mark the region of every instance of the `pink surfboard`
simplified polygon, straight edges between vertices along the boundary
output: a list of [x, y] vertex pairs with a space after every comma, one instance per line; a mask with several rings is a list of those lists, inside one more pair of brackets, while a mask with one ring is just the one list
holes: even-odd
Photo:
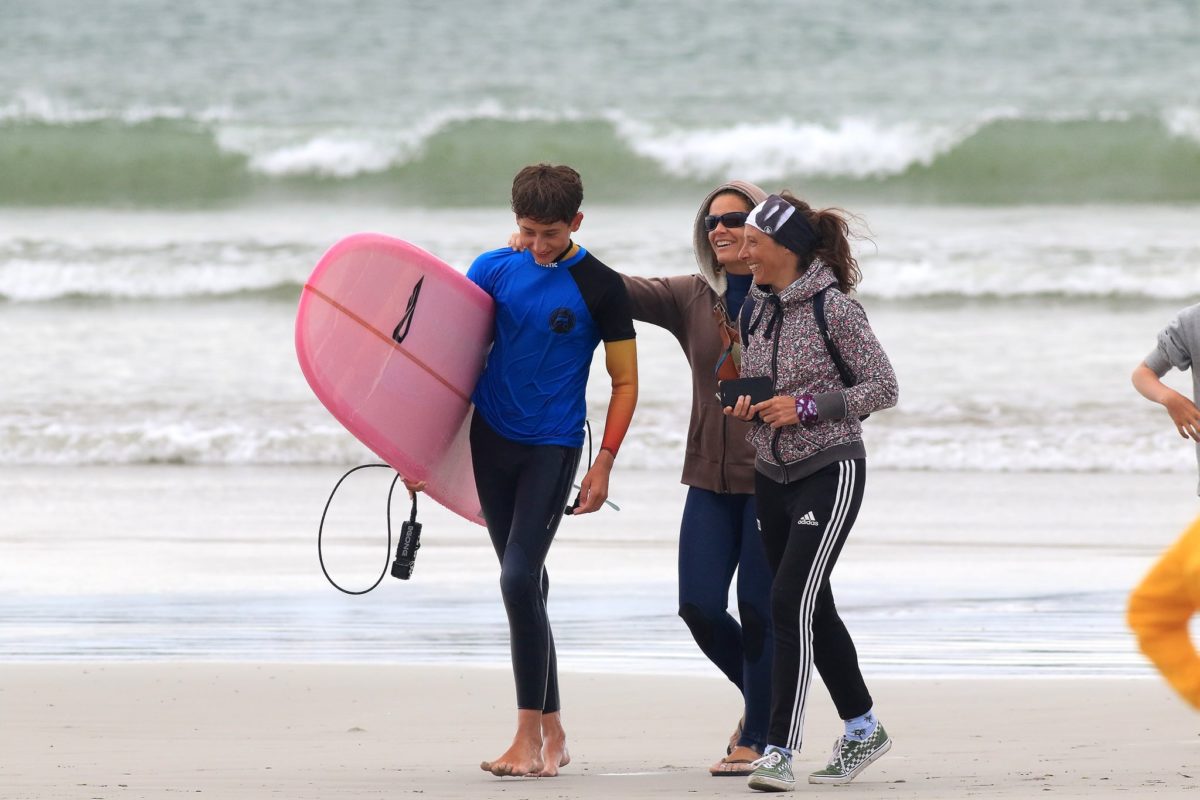
[[295, 339], [299, 363], [313, 391], [335, 418], [379, 457], [408, 479], [427, 481], [426, 493], [440, 504], [471, 521], [484, 525], [473, 476], [468, 437], [472, 407], [470, 397], [483, 367], [493, 332], [493, 302], [490, 296], [449, 265], [412, 244], [383, 235], [366, 233], [339, 240], [320, 260], [303, 290], [297, 315]]

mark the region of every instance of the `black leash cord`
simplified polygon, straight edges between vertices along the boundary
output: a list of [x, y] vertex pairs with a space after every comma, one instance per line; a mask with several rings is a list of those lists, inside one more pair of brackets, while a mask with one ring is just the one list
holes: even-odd
[[585, 420], [587, 432], [588, 450], [588, 470], [590, 470], [593, 462], [592, 443], [592, 431], [590, 425], [590, 420]]
[[[574, 501], [564, 509], [564, 515], [569, 516], [573, 515], [575, 510], [579, 507], [581, 499], [581, 493], [582, 489], [580, 484], [576, 484], [572, 481], [572, 487], [579, 490], [576, 495]], [[585, 473], [591, 469], [593, 461], [592, 446], [592, 434], [590, 424], [590, 420], [585, 420], [587, 432], [588, 454], [587, 469]]]
[[[339, 585], [331, 576], [324, 564], [322, 542], [323, 528], [328, 510], [338, 489], [345, 479], [358, 470], [369, 468], [391, 468], [389, 464], [373, 463], [356, 466], [346, 472], [336, 483], [326, 503], [322, 514], [318, 532], [318, 557], [322, 571], [326, 578], [333, 587], [342, 592], [349, 595], [362, 595], [371, 591], [379, 585], [388, 571], [391, 554], [391, 543], [392, 539], [391, 516], [392, 498], [396, 484], [400, 477], [399, 473], [392, 479], [387, 498], [387, 532], [388, 540], [384, 566], [379, 578], [369, 588], [358, 591], [349, 590]], [[416, 509], [416, 496], [413, 500], [412, 517], [415, 521]]]

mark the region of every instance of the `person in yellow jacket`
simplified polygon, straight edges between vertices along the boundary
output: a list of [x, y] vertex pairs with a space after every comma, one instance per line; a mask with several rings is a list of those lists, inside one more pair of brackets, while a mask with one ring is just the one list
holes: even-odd
[[[1189, 635], [1189, 621], [1200, 608], [1200, 521], [1199, 517], [1179, 540], [1166, 551], [1130, 596], [1127, 618], [1143, 652], [1157, 666], [1169, 683], [1195, 707], [1200, 709], [1200, 657]], [[1133, 386], [1142, 396], [1165, 407], [1180, 436], [1196, 442], [1197, 458], [1200, 464], [1200, 411], [1196, 401], [1200, 399], [1200, 371], [1193, 366], [1200, 358], [1200, 303], [1184, 308], [1158, 335], [1154, 348], [1132, 373]], [[1161, 379], [1171, 368], [1192, 373], [1194, 398], [1190, 399], [1162, 383]]]
[[1200, 710], [1200, 656], [1189, 634], [1189, 621], [1200, 609], [1200, 517], [1162, 556], [1130, 596], [1128, 611], [1128, 623], [1135, 633], [1142, 651], [1158, 668], [1169, 683], [1193, 706]]

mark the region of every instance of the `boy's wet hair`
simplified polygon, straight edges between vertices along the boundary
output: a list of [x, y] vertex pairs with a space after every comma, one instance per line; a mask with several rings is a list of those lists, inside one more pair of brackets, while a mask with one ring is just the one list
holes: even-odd
[[512, 209], [517, 218], [526, 218], [542, 224], [551, 224], [557, 222], [572, 222], [583, 201], [583, 189], [581, 177], [577, 171], [566, 165], [555, 166], [541, 163], [525, 167], [515, 176], [512, 187]]

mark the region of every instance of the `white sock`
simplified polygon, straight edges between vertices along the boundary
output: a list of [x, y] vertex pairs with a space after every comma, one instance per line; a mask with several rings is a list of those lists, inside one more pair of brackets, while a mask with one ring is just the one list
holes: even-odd
[[791, 749], [786, 748], [773, 745], [767, 745], [763, 752], [764, 757], [768, 755], [772, 752], [776, 752], [783, 756], [786, 761], [790, 763], [792, 759], [793, 753]]
[[876, 730], [878, 723], [872, 709], [865, 714], [845, 721], [845, 736], [848, 740], [862, 742], [867, 740]]

